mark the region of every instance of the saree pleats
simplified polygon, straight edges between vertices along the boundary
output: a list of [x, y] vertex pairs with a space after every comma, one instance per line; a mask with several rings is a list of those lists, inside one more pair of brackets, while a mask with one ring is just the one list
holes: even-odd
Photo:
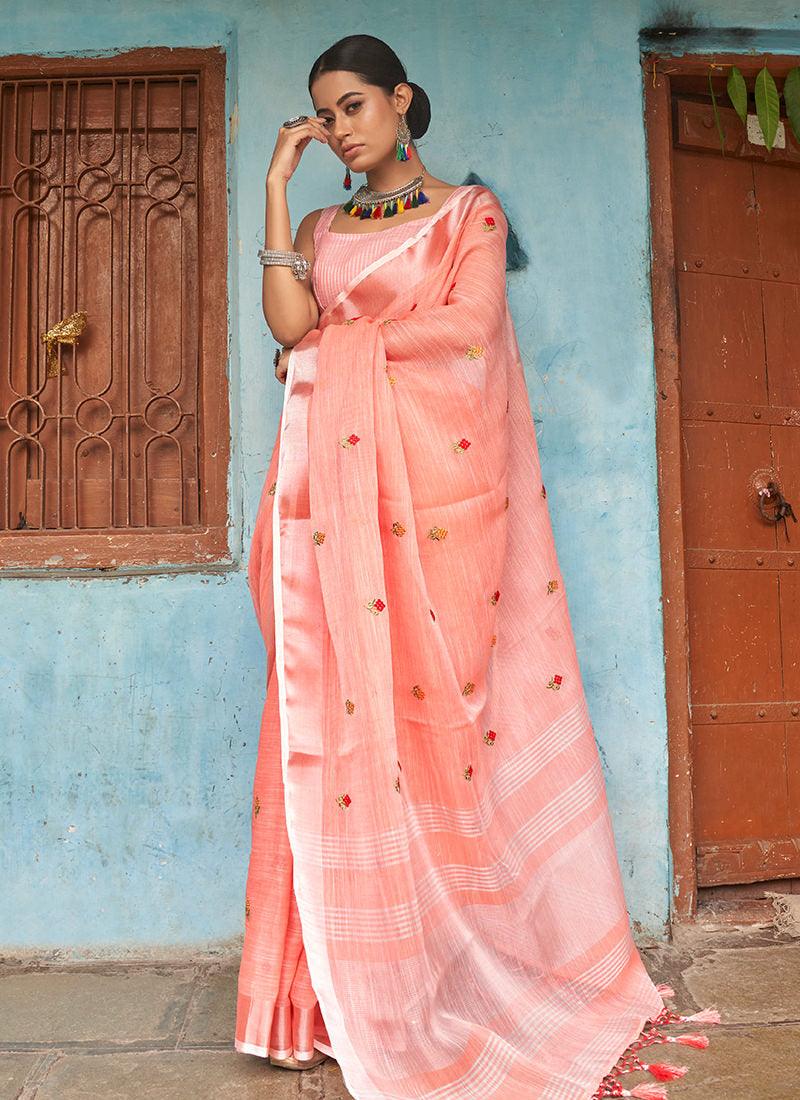
[[485, 187], [464, 187], [441, 209], [363, 271], [324, 309], [318, 326], [292, 349], [279, 430], [258, 513], [249, 566], [250, 589], [269, 656], [269, 678], [254, 787], [253, 832], [236, 1032], [236, 1049], [252, 1052], [331, 1050], [355, 1100], [587, 1100], [622, 1052], [664, 1005], [632, 942], [601, 769], [585, 699], [540, 471], [534, 423], [505, 290], [506, 219], [496, 197]]

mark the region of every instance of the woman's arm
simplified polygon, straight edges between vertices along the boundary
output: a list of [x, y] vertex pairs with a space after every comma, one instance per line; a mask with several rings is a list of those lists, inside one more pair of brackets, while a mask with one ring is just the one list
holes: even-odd
[[[311, 288], [310, 274], [305, 280], [297, 280], [288, 266], [275, 264], [263, 266], [262, 293], [262, 306], [265, 318], [275, 340], [286, 347], [294, 346], [309, 331], [317, 325], [319, 314], [318, 306]], [[272, 181], [268, 179], [266, 190], [265, 233], [265, 248], [300, 251], [312, 264], [314, 259], [314, 228], [322, 210], [314, 210], [303, 218], [292, 241], [285, 180]]]

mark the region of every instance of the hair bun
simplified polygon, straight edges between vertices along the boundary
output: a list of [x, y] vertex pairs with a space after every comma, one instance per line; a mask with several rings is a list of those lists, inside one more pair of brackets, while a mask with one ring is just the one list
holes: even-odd
[[425, 134], [430, 124], [431, 112], [430, 102], [427, 94], [421, 86], [412, 81], [407, 80], [406, 82], [411, 88], [414, 94], [406, 115], [409, 128], [413, 139], [417, 139]]

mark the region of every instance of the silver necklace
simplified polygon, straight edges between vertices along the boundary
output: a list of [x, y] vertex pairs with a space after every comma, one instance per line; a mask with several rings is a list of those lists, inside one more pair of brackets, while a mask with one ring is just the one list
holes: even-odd
[[419, 174], [406, 184], [389, 191], [378, 191], [370, 189], [366, 183], [360, 186], [351, 198], [341, 208], [350, 216], [363, 219], [389, 217], [403, 211], [430, 202], [429, 198], [421, 189], [425, 174]]

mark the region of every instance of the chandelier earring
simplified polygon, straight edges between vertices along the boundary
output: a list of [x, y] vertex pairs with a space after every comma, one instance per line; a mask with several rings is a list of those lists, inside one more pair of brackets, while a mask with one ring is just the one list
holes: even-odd
[[351, 190], [352, 184], [351, 176], [349, 166], [347, 166], [343, 182], [343, 186], [345, 190]]
[[396, 159], [399, 161], [408, 161], [410, 158], [409, 149], [409, 145], [411, 141], [411, 135], [404, 112], [398, 120], [397, 132]]

